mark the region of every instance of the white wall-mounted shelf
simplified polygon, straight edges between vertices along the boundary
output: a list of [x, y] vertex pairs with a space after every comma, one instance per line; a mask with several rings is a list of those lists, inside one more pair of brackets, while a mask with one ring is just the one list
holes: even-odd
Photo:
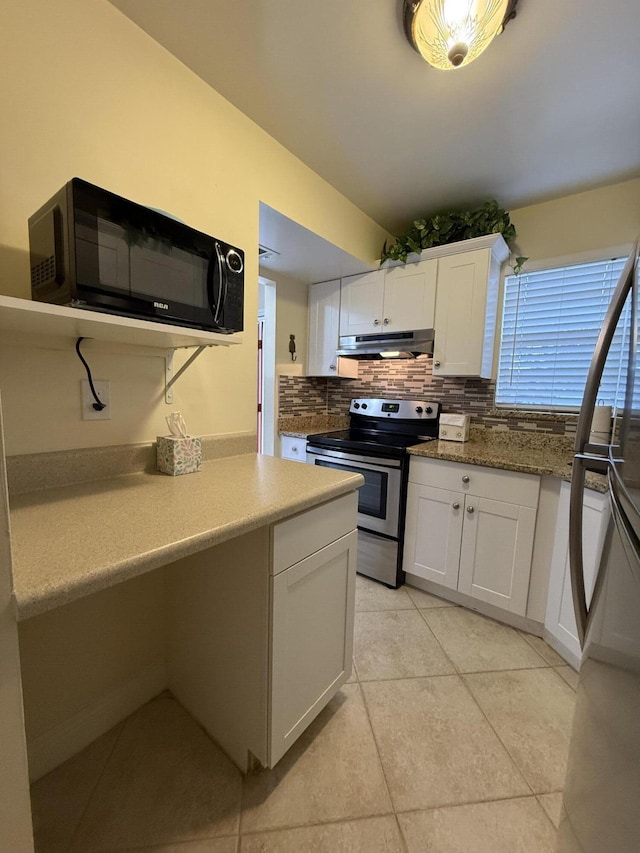
[[243, 343], [240, 334], [226, 335], [150, 321], [133, 319], [110, 314], [62, 306], [0, 295], [0, 331], [7, 331], [38, 335], [51, 335], [75, 339], [82, 337], [114, 343], [129, 344], [167, 349], [235, 345]]

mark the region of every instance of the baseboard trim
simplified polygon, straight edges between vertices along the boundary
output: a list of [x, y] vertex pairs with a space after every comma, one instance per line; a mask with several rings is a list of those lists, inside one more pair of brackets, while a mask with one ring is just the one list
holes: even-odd
[[27, 742], [30, 781], [34, 782], [70, 758], [132, 713], [142, 705], [167, 688], [168, 682], [166, 661], [160, 660], [146, 668], [136, 677], [127, 681], [97, 701], [58, 725]]

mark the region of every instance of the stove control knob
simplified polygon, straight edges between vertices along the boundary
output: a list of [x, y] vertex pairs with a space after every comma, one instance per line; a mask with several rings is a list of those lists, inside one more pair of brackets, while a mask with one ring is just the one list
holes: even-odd
[[433, 411], [432, 407], [430, 406], [429, 405], [426, 409], [426, 413], [429, 414], [431, 414]]
[[424, 409], [420, 406], [417, 406], [415, 410], [417, 414], [422, 414], [423, 410]]
[[367, 409], [367, 405], [366, 403], [362, 403], [362, 409]]
[[355, 409], [359, 409], [360, 407], [360, 403], [356, 403], [358, 402], [354, 403], [354, 407]]

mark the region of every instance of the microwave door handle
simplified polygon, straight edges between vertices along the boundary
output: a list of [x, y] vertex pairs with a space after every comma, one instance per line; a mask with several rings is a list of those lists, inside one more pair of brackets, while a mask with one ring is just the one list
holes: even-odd
[[225, 272], [225, 262], [218, 242], [215, 242], [215, 248], [218, 268], [219, 280], [219, 294], [214, 316], [215, 323], [219, 325], [220, 314], [226, 300], [227, 290], [227, 278]]
[[220, 282], [222, 278], [222, 259], [219, 244], [215, 241], [214, 249], [211, 253], [209, 260], [207, 271], [207, 295], [214, 322], [217, 324], [221, 306], [221, 301], [220, 297], [222, 288], [220, 283], [218, 289], [218, 298], [216, 299], [214, 280], [217, 267], [218, 277]]

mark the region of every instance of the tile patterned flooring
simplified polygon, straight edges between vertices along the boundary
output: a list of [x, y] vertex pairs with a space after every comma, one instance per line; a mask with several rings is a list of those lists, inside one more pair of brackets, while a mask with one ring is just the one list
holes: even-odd
[[37, 853], [110, 853], [127, 850], [142, 853], [447, 853], [554, 853], [577, 675], [543, 641], [411, 588], [392, 590], [358, 576], [354, 676], [274, 769], [243, 777], [169, 694], [158, 697], [31, 788]]

